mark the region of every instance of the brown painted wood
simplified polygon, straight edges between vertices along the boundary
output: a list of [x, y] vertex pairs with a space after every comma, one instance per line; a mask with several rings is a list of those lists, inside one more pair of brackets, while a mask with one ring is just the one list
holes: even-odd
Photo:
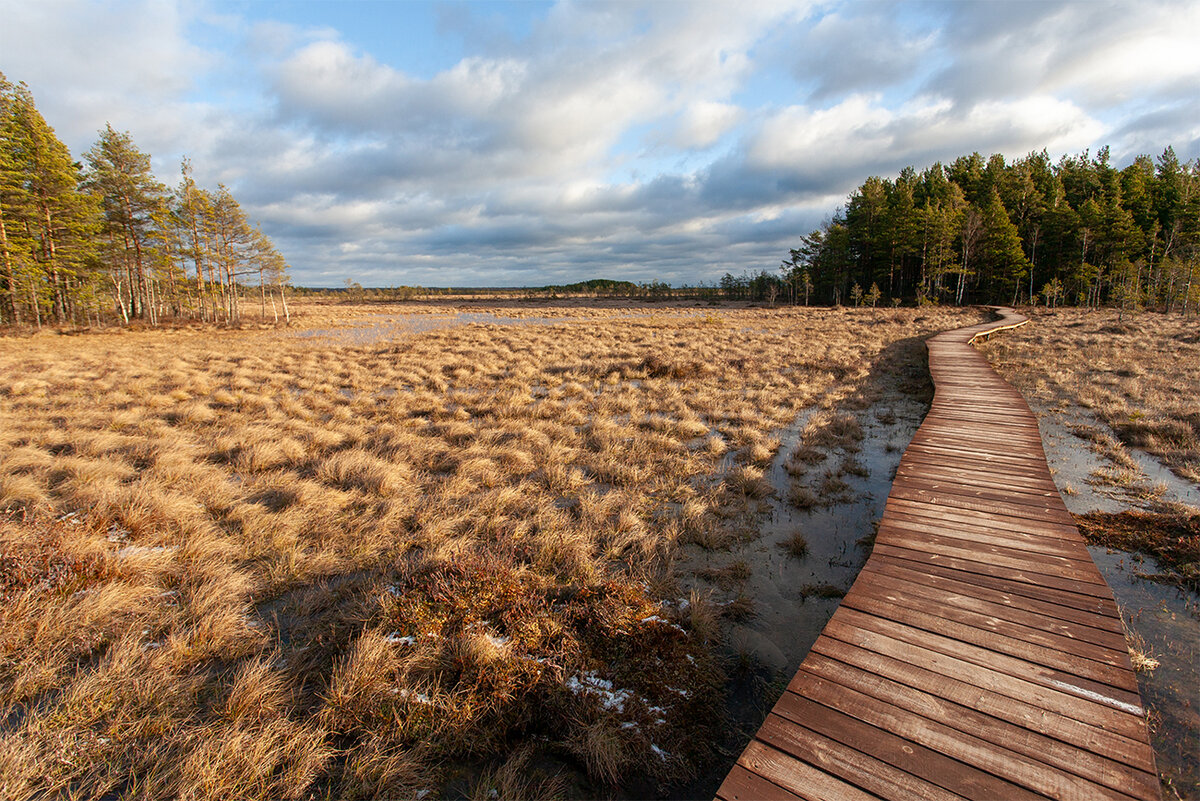
[[1107, 626], [1124, 637], [1115, 602], [1103, 596], [1074, 592], [1074, 583], [1067, 581], [1064, 588], [1049, 586], [1042, 580], [1046, 577], [1037, 574], [1003, 570], [980, 563], [955, 560], [935, 560], [927, 554], [880, 546], [877, 542], [875, 550], [888, 559], [881, 559], [881, 564], [897, 564], [911, 570], [934, 576], [942, 576], [982, 587], [1076, 609], [1081, 613], [1097, 616], [1102, 622], [1090, 624], [1099, 627]]
[[1026, 322], [1012, 311], [1000, 308], [997, 321], [939, 334], [927, 342], [936, 397], [898, 468], [871, 557], [784, 693], [717, 793], [727, 801], [755, 798], [853, 799], [958, 798], [1157, 799], [1161, 797], [1144, 714], [1116, 605], [1066, 510], [1046, 464], [1039, 427], [1024, 398], [995, 373], [970, 342]]
[[[1148, 746], [1099, 726], [1057, 714], [1048, 714], [1044, 706], [1007, 695], [997, 690], [1008, 689], [1021, 692], [1021, 687], [986, 689], [958, 679], [943, 671], [934, 671], [888, 655], [877, 649], [862, 648], [831, 637], [822, 637], [814, 647], [813, 654], [859, 669], [873, 676], [891, 679], [904, 686], [927, 693], [931, 698], [955, 704], [1047, 736], [1076, 747], [1078, 751], [1098, 756], [1130, 766], [1142, 765], [1148, 757]], [[820, 660], [814, 659], [812, 664], [806, 663], [805, 668], [820, 672]], [[902, 642], [891, 641], [899, 653], [904, 651]]]
[[956, 609], [968, 610], [1032, 627], [1040, 626], [1042, 631], [1082, 642], [1092, 643], [1117, 651], [1127, 648], [1124, 636], [1108, 629], [1093, 627], [1092, 623], [1104, 620], [1103, 616], [1088, 614], [1066, 607], [949, 579], [931, 574], [909, 570], [889, 560], [880, 560], [864, 568], [863, 572], [902, 582], [905, 589], [915, 595], [937, 600]]
[[734, 768], [728, 774], [718, 791], [717, 798], [723, 801], [792, 801], [801, 797], [763, 778], [739, 764], [735, 764]]
[[988, 525], [1004, 528], [1019, 526], [1024, 531], [1035, 531], [1044, 535], [1057, 534], [1070, 539], [1077, 537], [1078, 531], [1073, 524], [1065, 524], [1048, 521], [1022, 520], [1017, 522], [1014, 516], [983, 513], [975, 510], [967, 510], [939, 507], [926, 501], [912, 501], [890, 497], [886, 505], [889, 511], [893, 509], [913, 514], [930, 514], [949, 522]]
[[1041, 590], [1062, 591], [1053, 597], [1061, 598], [1061, 603], [1087, 609], [1096, 609], [1104, 613], [1117, 614], [1115, 604], [1105, 592], [1107, 585], [1084, 584], [1073, 579], [1060, 576], [1054, 568], [1032, 562], [1026, 566], [997, 565], [982, 555], [974, 558], [965, 558], [907, 548], [876, 540], [875, 549], [880, 555], [903, 560], [910, 567], [921, 566], [927, 569], [942, 566], [958, 571], [1028, 585], [1024, 591], [1037, 597], [1050, 597]]

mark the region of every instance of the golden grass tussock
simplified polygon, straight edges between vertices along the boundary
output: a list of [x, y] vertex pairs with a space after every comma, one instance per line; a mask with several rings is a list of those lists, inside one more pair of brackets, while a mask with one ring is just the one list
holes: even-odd
[[[0, 614], [0, 715], [8, 722], [0, 752], [0, 797], [132, 796], [197, 798], [414, 797], [421, 793], [533, 798], [610, 793], [630, 778], [666, 787], [708, 764], [721, 717], [723, 677], [718, 651], [724, 617], [753, 615], [753, 598], [720, 608], [705, 594], [680, 600], [673, 567], [682, 548], [722, 548], [753, 530], [753, 512], [772, 490], [765, 473], [779, 450], [779, 432], [803, 410], [822, 405], [792, 461], [807, 466], [835, 450], [846, 473], [862, 433], [852, 406], [872, 365], [920, 335], [976, 321], [978, 312], [905, 310], [849, 315], [836, 310], [585, 306], [492, 309], [498, 323], [465, 322], [441, 306], [345, 307], [300, 303], [293, 331], [145, 331], [0, 341]], [[1175, 429], [1141, 427], [1126, 434], [1167, 441]], [[415, 319], [446, 322], [418, 332], [406, 327]]]

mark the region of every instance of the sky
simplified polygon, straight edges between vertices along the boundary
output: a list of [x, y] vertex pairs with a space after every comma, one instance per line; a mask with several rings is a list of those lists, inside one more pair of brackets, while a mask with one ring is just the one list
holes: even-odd
[[976, 151], [1014, 159], [1045, 148], [1054, 158], [1108, 145], [1118, 166], [1171, 145], [1184, 161], [1200, 156], [1200, 2], [834, 2], [464, 3], [187, 0], [0, 0], [0, 72], [29, 86], [45, 118], [79, 158], [107, 123], [132, 135], [162, 181], [174, 186], [185, 155], [203, 187], [226, 184], [290, 262], [293, 284], [307, 286], [529, 286], [603, 278], [688, 284], [777, 267], [802, 236], [826, 221], [868, 175], [891, 176]]

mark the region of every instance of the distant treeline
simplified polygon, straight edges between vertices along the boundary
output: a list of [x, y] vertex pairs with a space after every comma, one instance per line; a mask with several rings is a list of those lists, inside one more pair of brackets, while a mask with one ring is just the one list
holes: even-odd
[[569, 284], [528, 287], [428, 287], [416, 286], [372, 287], [364, 288], [356, 282], [348, 281], [345, 287], [331, 288], [312, 288], [298, 287], [289, 289], [295, 296], [355, 302], [382, 302], [454, 297], [549, 299], [563, 297], [580, 297], [659, 300], [718, 296], [719, 292], [716, 287], [685, 287], [673, 288], [667, 283], [656, 281], [637, 283], [623, 280], [591, 279]]
[[102, 324], [105, 320], [142, 321], [151, 325], [167, 319], [194, 319], [237, 324], [246, 295], [259, 302], [264, 317], [269, 302], [276, 315], [288, 316], [282, 288], [287, 279], [285, 260], [261, 229], [251, 226], [237, 201], [223, 185], [213, 192], [200, 188], [192, 178], [190, 162], [183, 161], [179, 186], [170, 190], [152, 175], [150, 156], [138, 150], [129, 134], [107, 127], [78, 163], [41, 115], [27, 86], [11, 84], [0, 72], [0, 325], [41, 325], [45, 323]]
[[726, 276], [721, 285], [730, 295], [762, 300], [780, 296], [794, 302], [871, 304], [904, 300], [947, 303], [1016, 303], [1145, 306], [1188, 313], [1200, 299], [1200, 159], [1182, 164], [1170, 146], [1156, 160], [1141, 155], [1123, 170], [1111, 166], [1107, 147], [1091, 157], [1087, 151], [1052, 162], [1045, 150], [1008, 164], [1002, 155], [959, 157], [947, 167], [938, 163], [919, 172], [908, 167], [894, 180], [869, 177], [824, 226], [805, 237], [782, 264], [781, 275]]

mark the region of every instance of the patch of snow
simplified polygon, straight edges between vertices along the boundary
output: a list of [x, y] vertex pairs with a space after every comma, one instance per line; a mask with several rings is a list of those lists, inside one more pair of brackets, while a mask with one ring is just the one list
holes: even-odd
[[433, 701], [426, 695], [422, 693], [411, 691], [407, 689], [400, 689], [397, 695], [406, 700], [411, 700], [424, 705], [433, 705]]
[[671, 627], [685, 634], [687, 634], [686, 630], [679, 625], [656, 615], [652, 615], [641, 619], [641, 622], [646, 623], [657, 623]]
[[611, 681], [601, 678], [593, 673], [569, 677], [564, 685], [576, 695], [589, 694], [597, 696], [602, 707], [607, 710], [623, 713], [626, 703], [632, 695], [631, 691], [623, 689], [614, 689]]
[[651, 743], [650, 747], [653, 753], [665, 762], [669, 758], [669, 754], [660, 748], [656, 744]]
[[415, 637], [411, 636], [401, 636], [398, 632], [394, 632], [386, 635], [385, 639], [388, 643], [403, 645], [414, 645], [417, 641]]
[[487, 633], [484, 638], [494, 647], [499, 648], [503, 648], [511, 643], [511, 638], [506, 636]]

